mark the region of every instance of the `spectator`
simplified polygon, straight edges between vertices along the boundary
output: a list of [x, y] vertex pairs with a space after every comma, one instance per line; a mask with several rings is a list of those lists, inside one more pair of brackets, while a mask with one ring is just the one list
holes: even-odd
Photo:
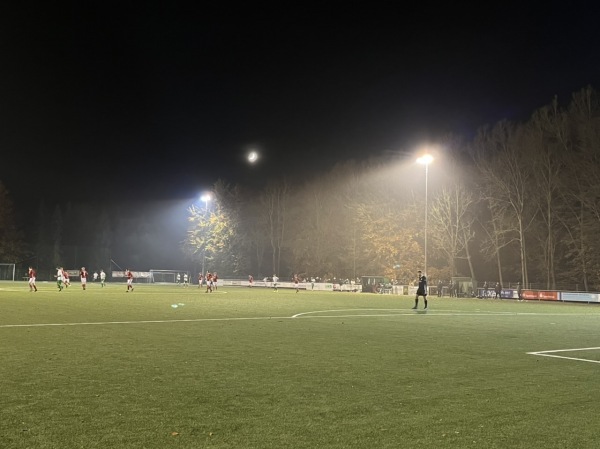
[[502, 299], [501, 296], [502, 288], [500, 283], [498, 282], [497, 282], [494, 289], [495, 293], [495, 299]]

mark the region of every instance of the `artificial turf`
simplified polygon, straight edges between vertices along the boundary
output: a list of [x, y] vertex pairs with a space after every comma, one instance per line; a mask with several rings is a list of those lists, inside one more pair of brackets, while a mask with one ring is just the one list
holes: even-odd
[[[0, 447], [5, 448], [397, 448], [597, 448], [600, 440], [594, 421], [600, 394], [596, 386], [600, 371], [600, 309], [597, 305], [467, 299], [431, 298], [429, 311], [411, 310], [413, 298], [388, 295], [221, 287], [211, 294], [195, 287], [137, 285], [134, 292], [126, 293], [125, 284], [89, 285], [85, 292], [76, 284], [59, 293], [52, 282], [38, 284], [39, 292], [29, 293], [26, 282], [0, 284]], [[562, 358], [531, 354], [537, 351], [572, 350], [547, 354]]]

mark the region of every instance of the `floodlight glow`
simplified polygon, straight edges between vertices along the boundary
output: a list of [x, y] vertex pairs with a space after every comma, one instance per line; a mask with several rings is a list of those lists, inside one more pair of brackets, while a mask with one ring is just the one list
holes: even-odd
[[417, 159], [417, 163], [421, 164], [426, 165], [430, 164], [433, 160], [433, 156], [430, 155], [430, 154], [426, 154], [418, 158]]
[[208, 202], [212, 200], [212, 198], [210, 194], [206, 193], [201, 196], [200, 200], [204, 202], [205, 204], [205, 210], [208, 211]]
[[251, 151], [248, 155], [248, 161], [251, 163], [255, 163], [258, 159], [258, 153], [255, 151]]

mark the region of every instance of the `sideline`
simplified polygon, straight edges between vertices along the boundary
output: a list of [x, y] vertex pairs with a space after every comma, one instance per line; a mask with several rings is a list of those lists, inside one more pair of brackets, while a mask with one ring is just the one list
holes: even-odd
[[290, 319], [293, 317], [249, 317], [227, 318], [210, 318], [188, 319], [160, 320], [119, 321], [97, 322], [54, 323], [44, 323], [22, 324], [10, 324], [0, 325], [0, 328], [19, 328], [42, 327], [78, 326], [105, 325], [141, 324], [161, 324], [174, 323], [197, 322], [226, 321], [262, 320], [283, 319]]
[[[412, 316], [446, 317], [451, 316], [476, 316], [481, 317], [488, 316], [492, 317], [505, 316], [566, 316], [566, 314], [554, 313], [503, 312], [489, 312], [485, 311], [473, 312], [459, 312], [448, 310], [436, 310], [388, 309], [332, 309], [327, 310], [304, 312], [289, 316], [232, 317], [158, 320], [140, 320], [88, 322], [56, 323], [5, 324], [0, 324], [0, 329], [7, 328], [59, 327], [64, 326], [80, 326], [154, 324], [183, 323], [237, 321], [282, 320], [329, 318], [346, 318], [381, 317]], [[563, 357], [546, 354], [552, 352], [600, 349], [600, 348], [584, 348], [580, 349], [533, 352], [527, 354], [564, 358]], [[595, 316], [600, 317], [600, 313], [583, 313], [579, 314], [571, 314], [567, 316]], [[364, 312], [367, 311], [373, 312], [380, 311], [388, 313], [346, 313], [350, 312]], [[326, 312], [328, 315], [318, 315]], [[339, 312], [347, 312], [342, 314]]]

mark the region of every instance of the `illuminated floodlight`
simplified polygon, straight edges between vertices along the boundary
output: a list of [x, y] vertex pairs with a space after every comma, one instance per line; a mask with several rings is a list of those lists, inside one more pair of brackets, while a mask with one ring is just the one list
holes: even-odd
[[205, 203], [205, 209], [208, 209], [208, 202], [211, 201], [212, 198], [210, 194], [203, 194], [200, 199], [202, 201]]
[[259, 156], [257, 152], [257, 151], [253, 151], [255, 150], [249, 152], [247, 157], [248, 161], [252, 164], [256, 162], [257, 161]]
[[433, 160], [433, 156], [430, 155], [430, 154], [426, 154], [418, 158], [417, 159], [417, 163], [428, 166]]

